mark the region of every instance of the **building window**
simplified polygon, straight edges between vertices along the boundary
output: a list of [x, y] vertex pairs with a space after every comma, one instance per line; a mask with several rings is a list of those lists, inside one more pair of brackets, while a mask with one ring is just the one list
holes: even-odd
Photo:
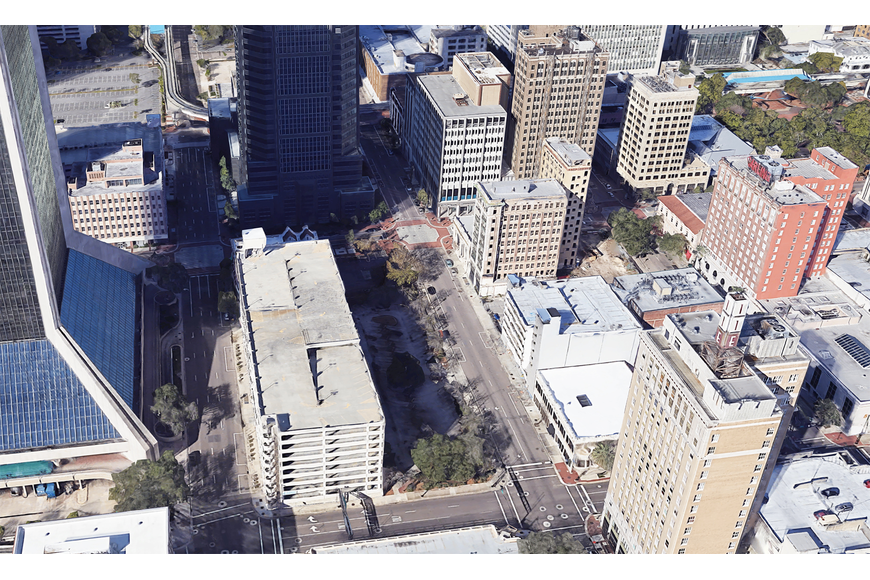
[[714, 454], [716, 449], [715, 447], [709, 447], [707, 452], [708, 456], [710, 454]]
[[682, 549], [682, 548], [678, 550], [678, 554], [685, 554], [685, 549]]
[[732, 532], [732, 539], [734, 539], [739, 538], [740, 534], [740, 532], [736, 531], [734, 532]]

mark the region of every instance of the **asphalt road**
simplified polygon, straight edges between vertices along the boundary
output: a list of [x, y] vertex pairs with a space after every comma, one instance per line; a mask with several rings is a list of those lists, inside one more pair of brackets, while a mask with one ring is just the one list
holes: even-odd
[[211, 157], [206, 152], [206, 147], [177, 147], [173, 150], [175, 169], [173, 188], [176, 196], [177, 216], [175, 224], [178, 244], [201, 242], [219, 242], [220, 227], [216, 201], [217, 187], [213, 173]]
[[416, 191], [411, 192], [407, 189], [410, 184], [405, 168], [406, 162], [400, 153], [396, 152], [392, 155], [388, 154], [388, 149], [378, 133], [377, 125], [383, 117], [378, 113], [367, 111], [362, 111], [360, 117], [360, 142], [370, 169], [378, 183], [381, 194], [396, 219], [418, 219], [422, 217], [415, 204]]

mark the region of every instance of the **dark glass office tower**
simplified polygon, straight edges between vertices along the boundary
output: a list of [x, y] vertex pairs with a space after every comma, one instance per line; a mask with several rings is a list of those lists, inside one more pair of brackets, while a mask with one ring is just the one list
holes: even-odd
[[358, 187], [362, 171], [362, 160], [359, 154], [358, 97], [358, 30], [356, 26], [300, 25], [296, 26], [236, 26], [236, 38], [240, 163], [239, 204], [243, 228], [262, 227], [273, 230], [328, 222], [342, 214], [341, 191]]
[[133, 414], [137, 393], [139, 294], [143, 266], [138, 258], [72, 230], [41, 56], [35, 27], [0, 25], [0, 464], [45, 460], [68, 460], [87, 455], [122, 453], [132, 460], [153, 456], [157, 443]]

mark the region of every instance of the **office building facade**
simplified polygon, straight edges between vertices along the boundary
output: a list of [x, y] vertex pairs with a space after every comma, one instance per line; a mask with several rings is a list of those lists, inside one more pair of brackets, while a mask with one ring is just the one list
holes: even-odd
[[474, 206], [478, 182], [500, 180], [508, 115], [504, 108], [510, 84], [510, 74], [491, 53], [469, 53], [455, 56], [452, 74], [439, 73], [416, 76], [407, 89], [407, 120], [403, 140], [414, 181], [428, 192], [437, 216], [470, 214]]
[[[36, 28], [24, 26], [0, 26], [0, 236], [4, 240], [0, 247], [0, 464], [39, 461], [74, 461], [79, 457], [117, 453], [132, 461], [155, 456], [157, 443], [135, 415], [137, 380], [133, 375], [135, 352], [137, 277], [144, 268], [140, 259], [86, 237], [73, 230], [58, 151]], [[102, 360], [100, 352], [110, 357]]]
[[[237, 53], [237, 73], [240, 161], [239, 209], [243, 227], [263, 227], [280, 231], [286, 226], [326, 223], [342, 215], [341, 191], [353, 191], [361, 186], [362, 158], [359, 153], [358, 96], [359, 40], [357, 26], [311, 25], [283, 25], [279, 26], [237, 26], [235, 30]], [[373, 201], [373, 191], [360, 190], [359, 196], [371, 198], [369, 204], [353, 204], [368, 207]]]
[[430, 33], [428, 48], [429, 52], [437, 54], [442, 57], [445, 68], [452, 68], [455, 56], [464, 53], [482, 53], [487, 51], [487, 40], [486, 33], [478, 26], [455, 26], [448, 28], [433, 28]]
[[751, 62], [754, 56], [760, 30], [759, 26], [719, 26], [715, 27], [705, 27], [681, 30], [676, 58], [683, 60], [694, 66], [727, 65], [737, 65]]
[[512, 104], [513, 126], [510, 139], [511, 154], [510, 165], [516, 179], [526, 179], [539, 177], [542, 146], [545, 138], [560, 137], [578, 145], [591, 157], [593, 157], [602, 97], [609, 60], [609, 54], [594, 42], [579, 34], [576, 28], [570, 27], [552, 36], [536, 36], [528, 29], [519, 33]]
[[702, 241], [709, 252], [701, 261], [700, 272], [714, 283], [744, 287], [753, 297], [762, 299], [797, 295], [802, 279], [823, 276], [857, 172], [856, 166], [830, 148], [819, 148], [812, 151], [810, 159], [785, 160], [772, 155], [728, 157], [721, 160]]
[[570, 193], [561, 243], [559, 262], [559, 268], [572, 268], [576, 265], [578, 241], [582, 226], [586, 203], [592, 159], [583, 149], [563, 138], [553, 137], [545, 140], [543, 145], [540, 178], [553, 178], [560, 182]]
[[503, 56], [507, 57], [511, 64], [515, 62], [518, 40], [518, 36], [521, 30], [528, 29], [528, 25], [485, 25], [486, 33], [489, 40], [497, 51]]
[[663, 64], [663, 73], [657, 76], [635, 76], [631, 78], [631, 85], [618, 142], [617, 174], [634, 190], [649, 189], [657, 194], [680, 193], [693, 189], [705, 190], [710, 168], [697, 156], [686, 151], [698, 92], [693, 86], [695, 75], [684, 75]]
[[[667, 316], [662, 327], [642, 334], [603, 515], [603, 528], [618, 553], [735, 554], [750, 514], [772, 470], [787, 422], [788, 395], [774, 385], [769, 386], [744, 359], [764, 356], [766, 343], [741, 346], [740, 337], [749, 302], [742, 294], [728, 294], [722, 316], [700, 313]], [[797, 335], [789, 336], [791, 348], [796, 349]], [[779, 352], [788, 340], [779, 340]]]
[[612, 73], [621, 72], [640, 75], [653, 75], [658, 73], [660, 63], [667, 30], [667, 26], [663, 25], [578, 25], [582, 33], [593, 40], [611, 55], [607, 69]]

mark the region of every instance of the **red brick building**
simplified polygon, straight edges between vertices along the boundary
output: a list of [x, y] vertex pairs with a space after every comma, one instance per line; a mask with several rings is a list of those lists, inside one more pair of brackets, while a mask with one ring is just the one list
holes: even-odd
[[740, 286], [755, 298], [765, 299], [796, 295], [804, 278], [822, 276], [859, 168], [831, 148], [814, 149], [809, 159], [784, 160], [770, 155], [731, 157], [721, 159], [702, 242], [708, 250], [700, 262], [700, 271], [708, 279], [725, 287]]

